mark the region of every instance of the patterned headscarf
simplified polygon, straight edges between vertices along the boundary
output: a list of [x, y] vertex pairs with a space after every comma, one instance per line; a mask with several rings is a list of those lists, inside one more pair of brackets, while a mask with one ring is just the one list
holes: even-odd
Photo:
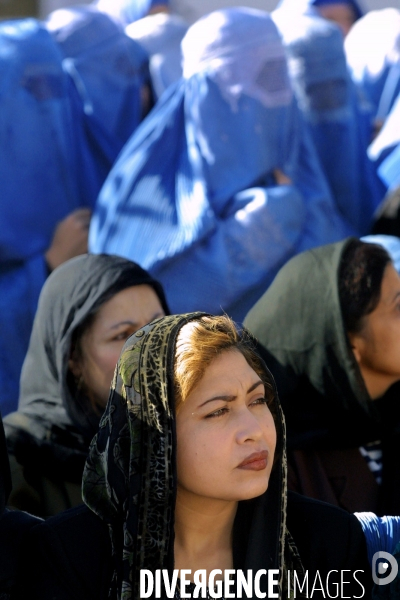
[[[116, 368], [108, 405], [101, 421], [99, 431], [92, 442], [83, 478], [83, 498], [88, 507], [109, 526], [115, 567], [109, 598], [121, 600], [139, 599], [139, 577], [141, 569], [167, 569], [171, 571], [174, 567], [174, 515], [177, 483], [176, 466], [176, 441], [173, 387], [173, 371], [176, 339], [180, 330], [187, 322], [200, 319], [205, 313], [188, 314], [164, 317], [144, 327], [127, 340]], [[287, 570], [301, 575], [303, 570], [299, 556], [286, 527], [286, 460], [284, 419], [274, 386], [275, 396], [272, 408], [277, 432], [277, 442], [274, 466], [267, 491], [260, 497], [239, 504], [234, 531], [240, 531], [240, 540], [244, 553], [242, 569], [280, 568], [280, 598], [287, 597]], [[274, 381], [265, 366], [267, 378]]]

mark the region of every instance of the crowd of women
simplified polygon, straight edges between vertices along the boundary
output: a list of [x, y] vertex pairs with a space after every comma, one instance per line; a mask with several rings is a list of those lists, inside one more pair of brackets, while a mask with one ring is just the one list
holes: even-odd
[[[0, 232], [0, 407], [5, 423], [0, 428], [0, 591], [16, 599], [139, 599], [140, 570], [278, 569], [279, 598], [289, 598], [294, 576], [325, 579], [331, 571], [360, 573], [346, 588], [345, 597], [400, 598], [400, 579], [373, 588], [371, 568], [375, 551], [391, 552], [400, 561], [400, 469], [397, 454], [400, 432], [400, 232], [399, 215], [400, 161], [400, 10], [388, 9], [367, 13], [354, 1], [282, 0], [273, 14], [241, 7], [214, 11], [189, 27], [181, 17], [169, 13], [168, 2], [98, 0], [97, 4], [57, 10], [44, 23], [33, 19], [0, 23], [0, 176], [2, 182]], [[324, 587], [312, 590], [312, 598], [327, 597]]]

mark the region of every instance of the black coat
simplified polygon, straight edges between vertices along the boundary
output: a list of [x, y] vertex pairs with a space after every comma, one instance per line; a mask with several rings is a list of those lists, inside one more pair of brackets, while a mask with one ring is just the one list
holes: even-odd
[[[49, 519], [33, 529], [26, 547], [27, 559], [22, 562], [22, 566], [19, 591], [14, 600], [107, 600], [113, 569], [110, 540], [107, 528], [101, 520], [83, 505]], [[343, 575], [344, 581], [352, 581], [352, 584], [345, 584], [344, 594], [351, 597], [370, 598], [371, 577], [368, 563], [365, 539], [360, 524], [354, 516], [340, 509], [325, 503], [309, 499], [289, 492], [288, 503], [288, 528], [294, 539], [309, 579], [310, 591], [318, 570], [324, 585], [327, 573], [332, 570], [350, 570]], [[357, 577], [366, 590], [362, 597], [362, 587], [353, 579], [352, 572], [361, 570]], [[322, 593], [315, 592], [313, 598], [323, 598]], [[335, 592], [332, 587], [330, 594], [334, 596]], [[239, 538], [235, 544], [241, 544]]]
[[15, 580], [20, 551], [24, 544], [24, 537], [31, 527], [39, 523], [41, 520], [26, 513], [17, 511], [11, 512], [5, 508], [11, 489], [11, 484], [7, 453], [1, 416], [0, 417], [0, 599], [7, 598], [12, 590]]

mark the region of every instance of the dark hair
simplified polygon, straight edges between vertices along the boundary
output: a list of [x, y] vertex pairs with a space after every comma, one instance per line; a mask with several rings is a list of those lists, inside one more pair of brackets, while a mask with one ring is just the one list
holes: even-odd
[[382, 281], [385, 269], [391, 262], [391, 258], [385, 249], [381, 245], [366, 243], [355, 239], [350, 241], [343, 251], [339, 267], [338, 278], [339, 299], [345, 330], [349, 333], [358, 333], [363, 329], [365, 317], [373, 311], [379, 303]]

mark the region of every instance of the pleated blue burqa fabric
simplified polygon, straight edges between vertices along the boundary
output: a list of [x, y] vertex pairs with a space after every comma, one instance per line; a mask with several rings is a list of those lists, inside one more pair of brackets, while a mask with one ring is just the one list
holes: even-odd
[[47, 275], [44, 253], [50, 245], [57, 223], [74, 210], [89, 204], [89, 198], [80, 184], [79, 175], [84, 171], [90, 179], [90, 160], [81, 136], [81, 112], [78, 106], [70, 102], [70, 81], [62, 66], [62, 56], [58, 47], [46, 29], [35, 19], [5, 22], [0, 25], [0, 212], [0, 408], [4, 415], [16, 408], [20, 371], [28, 344], [39, 293]]
[[331, 22], [316, 16], [301, 16], [294, 21], [284, 11], [278, 10], [271, 14], [281, 33], [288, 56], [289, 71], [297, 99], [311, 132], [314, 143], [326, 177], [340, 213], [351, 223], [358, 234], [363, 235], [370, 231], [375, 210], [383, 198], [382, 188], [377, 180], [374, 167], [367, 155], [369, 139], [364, 126], [366, 116], [359, 105], [355, 87], [349, 75], [343, 45], [343, 35], [338, 26]]
[[370, 146], [368, 150], [369, 157], [374, 163], [377, 169], [377, 172], [387, 189], [391, 191], [400, 186], [400, 94], [399, 94], [393, 107], [386, 120], [384, 125], [379, 134]]
[[[268, 285], [284, 262], [296, 252], [344, 237], [351, 229], [336, 210], [289, 82], [284, 49], [277, 29], [269, 15], [261, 11], [241, 8], [217, 11], [201, 19], [189, 29], [182, 43], [184, 78], [170, 89], [128, 142], [101, 191], [90, 229], [89, 242], [91, 251], [116, 253], [135, 260], [161, 280], [173, 313], [199, 309], [215, 313], [225, 310], [239, 320]], [[278, 169], [290, 179], [287, 185], [277, 185]]]
[[83, 106], [85, 133], [85, 143], [89, 145], [94, 164], [97, 166], [97, 181], [93, 182], [95, 200], [103, 183], [117, 156], [128, 139], [143, 118], [144, 111], [142, 90], [144, 86], [150, 84], [147, 52], [138, 44], [126, 35], [121, 25], [94, 7], [81, 5], [76, 7], [56, 10], [51, 14], [45, 24], [60, 48], [63, 56], [63, 67], [70, 76], [78, 103]]

